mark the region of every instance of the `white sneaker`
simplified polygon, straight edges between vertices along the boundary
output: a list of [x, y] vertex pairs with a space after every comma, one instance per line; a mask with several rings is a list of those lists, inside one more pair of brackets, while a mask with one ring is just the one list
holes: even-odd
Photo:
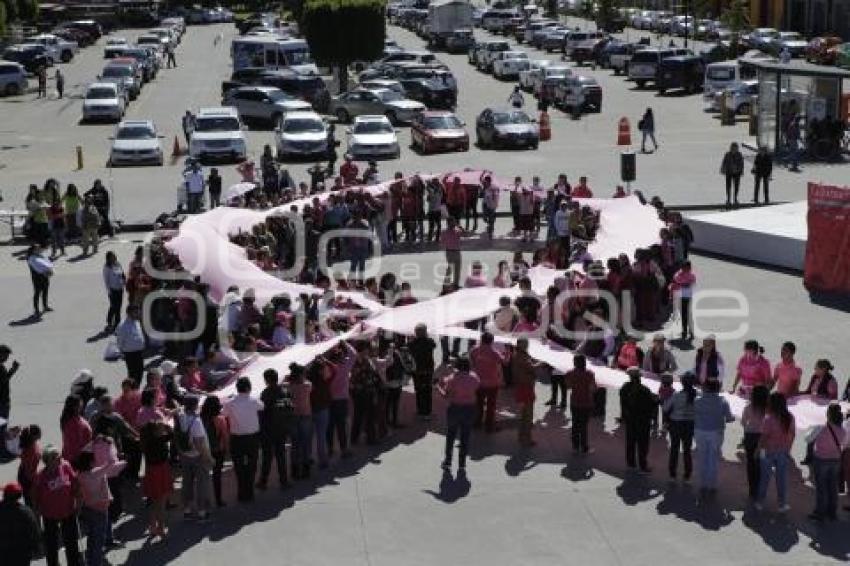
[[787, 513], [791, 508], [789, 504], [786, 503], [778, 507], [778, 511], [781, 513]]

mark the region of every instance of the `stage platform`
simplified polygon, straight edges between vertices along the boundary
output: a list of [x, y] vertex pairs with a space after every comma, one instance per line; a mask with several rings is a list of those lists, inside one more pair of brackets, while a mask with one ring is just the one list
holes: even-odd
[[694, 249], [715, 254], [803, 272], [807, 233], [807, 201], [689, 216], [687, 220], [695, 235]]

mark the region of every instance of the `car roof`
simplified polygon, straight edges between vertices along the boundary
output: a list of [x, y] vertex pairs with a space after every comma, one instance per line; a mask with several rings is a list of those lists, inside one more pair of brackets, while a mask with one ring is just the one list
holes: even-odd
[[123, 127], [140, 126], [148, 127], [155, 130], [155, 126], [152, 120], [125, 120], [120, 122], [117, 126], [119, 128]]
[[427, 110], [420, 113], [421, 117], [433, 117], [452, 116], [456, 116], [456, 113], [446, 110]]
[[365, 122], [383, 122], [390, 123], [387, 117], [383, 115], [360, 115], [354, 118], [354, 123]]
[[237, 117], [238, 115], [236, 108], [229, 106], [223, 106], [219, 107], [207, 107], [199, 109], [196, 117], [204, 117], [208, 116], [213, 117], [218, 116], [222, 117], [231, 116]]
[[277, 87], [262, 85], [245, 85], [233, 89], [234, 93], [236, 91], [246, 92], [244, 91], [256, 91], [265, 93], [281, 91]]
[[22, 70], [24, 68], [20, 63], [12, 61], [8, 61], [2, 60], [4, 61], [0, 61], [0, 66], [9, 67], [15, 67]]
[[284, 114], [283, 119], [285, 121], [291, 119], [314, 119], [319, 121], [323, 121], [320, 115], [314, 111], [308, 110], [302, 111], [291, 111]]
[[96, 82], [90, 83], [87, 87], [87, 89], [98, 88], [107, 88], [112, 89], [117, 91], [118, 87], [115, 83], [109, 82]]

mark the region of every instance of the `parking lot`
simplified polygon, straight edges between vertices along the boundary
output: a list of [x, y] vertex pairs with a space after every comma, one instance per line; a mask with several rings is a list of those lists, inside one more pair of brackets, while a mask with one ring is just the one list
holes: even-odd
[[[80, 125], [81, 93], [103, 68], [102, 48], [104, 41], [81, 52], [72, 62], [61, 67], [66, 76], [67, 96], [63, 100], [35, 98], [35, 94], [0, 99], [0, 111], [4, 116], [0, 166], [3, 172], [2, 189], [6, 208], [22, 207], [26, 188], [30, 182], [41, 183], [49, 176], [87, 188], [98, 177], [114, 192], [115, 217], [128, 223], [149, 222], [161, 212], [173, 210], [184, 159], [169, 160], [175, 135], [185, 151], [179, 119], [185, 110], [220, 104], [220, 82], [230, 78], [229, 40], [237, 33], [231, 24], [190, 27], [177, 50], [177, 69], [164, 69], [129, 107], [127, 119], [153, 119], [161, 134], [166, 160], [165, 167], [107, 168], [107, 157], [114, 126], [107, 124]], [[473, 146], [469, 152], [421, 156], [411, 150], [408, 128], [400, 127], [401, 160], [381, 162], [380, 169], [384, 178], [396, 170], [438, 172], [467, 167], [488, 168], [503, 177], [539, 175], [544, 185], [564, 171], [572, 178], [588, 175], [591, 187], [602, 196], [610, 194], [619, 180], [619, 150], [616, 144], [618, 120], [625, 115], [632, 123], [632, 144], [639, 142], [635, 126], [645, 108], [654, 107], [660, 150], [653, 155], [638, 155], [637, 182], [632, 185], [675, 205], [716, 204], [723, 200], [719, 162], [730, 141], [750, 141], [744, 120], [733, 126], [721, 126], [717, 115], [706, 112], [700, 94], [659, 96], [654, 90], [643, 90], [610, 71], [583, 67], [580, 73], [595, 77], [603, 89], [603, 110], [574, 120], [559, 110], [551, 110], [553, 140], [542, 143], [537, 151], [482, 150]], [[502, 82], [477, 71], [467, 63], [467, 55], [437, 54], [450, 67], [460, 85], [457, 112], [473, 136], [476, 116], [486, 107], [505, 107], [515, 82]], [[777, 168], [771, 194], [775, 200], [797, 200], [804, 197], [806, 181], [842, 182], [844, 167], [833, 165], [813, 165], [797, 175]], [[248, 154], [258, 160], [264, 144], [273, 142], [272, 130], [248, 131]], [[422, 49], [424, 42], [406, 30], [390, 26], [389, 35], [405, 48]], [[303, 179], [310, 162], [290, 165], [293, 178]], [[238, 178], [233, 166], [220, 166], [226, 186]], [[559, 58], [522, 45], [531, 58]], [[75, 147], [82, 146], [85, 168], [77, 170]], [[629, 29], [623, 36], [635, 40], [640, 33]], [[535, 110], [534, 100], [526, 95], [526, 109]], [[345, 149], [344, 127], [336, 132]], [[113, 33], [133, 39], [135, 31]], [[223, 42], [214, 46], [216, 35], [222, 34]], [[743, 181], [746, 196], [750, 183]], [[487, 32], [475, 30], [483, 38]]]

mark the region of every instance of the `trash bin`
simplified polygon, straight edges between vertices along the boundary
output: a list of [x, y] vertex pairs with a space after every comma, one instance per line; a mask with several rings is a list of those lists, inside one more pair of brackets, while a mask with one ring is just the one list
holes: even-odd
[[749, 127], [749, 135], [754, 137], [758, 136], [758, 103], [754, 96], [750, 104]]
[[632, 182], [636, 180], [636, 154], [632, 151], [621, 152], [621, 181], [627, 183]]

